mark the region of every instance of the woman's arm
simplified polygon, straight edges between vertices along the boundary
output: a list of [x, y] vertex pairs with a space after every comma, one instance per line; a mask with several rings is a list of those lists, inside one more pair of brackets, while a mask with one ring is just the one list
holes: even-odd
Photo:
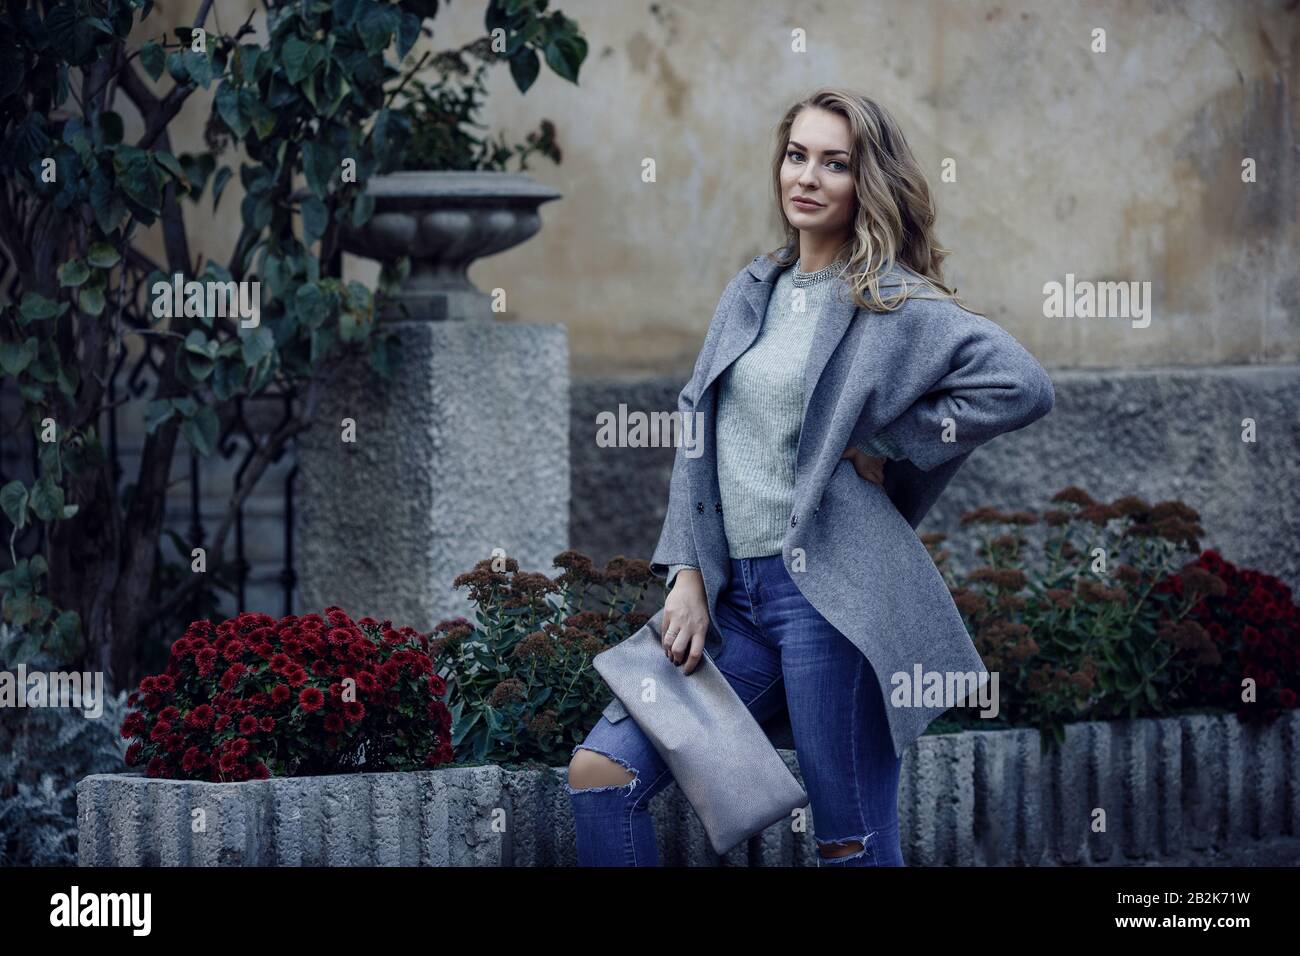
[[1054, 387], [1039, 362], [1007, 332], [983, 317], [971, 316], [979, 321], [969, 323], [961, 332], [951, 352], [949, 371], [897, 418], [871, 436], [855, 432], [851, 439], [853, 445], [883, 457], [907, 459], [925, 472], [973, 449], [999, 434], [1024, 427], [1048, 413], [1054, 407]]
[[685, 569], [699, 570], [697, 566], [688, 564], [675, 564], [670, 567], [665, 585], [667, 589], [671, 590], [675, 578], [678, 571]]

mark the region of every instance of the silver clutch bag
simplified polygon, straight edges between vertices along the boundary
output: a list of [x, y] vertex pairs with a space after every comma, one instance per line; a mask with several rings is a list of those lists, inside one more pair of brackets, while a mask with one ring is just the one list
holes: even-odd
[[698, 816], [716, 854], [723, 855], [739, 843], [808, 804], [808, 796], [750, 712], [705, 650], [695, 670], [688, 675], [666, 658], [661, 642], [662, 608], [643, 627], [617, 645], [595, 655], [591, 662], [618, 700], [655, 747]]

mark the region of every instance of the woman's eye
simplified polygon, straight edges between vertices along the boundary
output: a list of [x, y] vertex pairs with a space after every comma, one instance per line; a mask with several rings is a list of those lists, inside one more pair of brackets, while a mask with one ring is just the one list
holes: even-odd
[[[787, 158], [797, 163], [803, 155], [799, 150], [791, 150], [787, 152]], [[833, 160], [830, 165], [838, 168], [834, 171], [841, 172], [846, 171], [848, 167], [843, 161]]]

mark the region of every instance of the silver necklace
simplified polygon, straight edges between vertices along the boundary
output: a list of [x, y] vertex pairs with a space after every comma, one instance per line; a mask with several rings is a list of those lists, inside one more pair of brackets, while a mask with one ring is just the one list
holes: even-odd
[[796, 260], [792, 277], [793, 286], [802, 287], [816, 284], [838, 274], [843, 268], [847, 260], [840, 258], [818, 271], [810, 273], [800, 271], [799, 265], [802, 259]]

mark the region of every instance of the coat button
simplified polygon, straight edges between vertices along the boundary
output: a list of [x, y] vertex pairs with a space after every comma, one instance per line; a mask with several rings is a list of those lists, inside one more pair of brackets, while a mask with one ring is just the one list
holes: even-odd
[[797, 514], [792, 514], [790, 523], [793, 528], [797, 523]]
[[718, 514], [722, 514], [723, 510], [720, 502], [715, 502], [715, 512]]
[[703, 514], [704, 512], [704, 506], [702, 500], [697, 503], [697, 512]]

